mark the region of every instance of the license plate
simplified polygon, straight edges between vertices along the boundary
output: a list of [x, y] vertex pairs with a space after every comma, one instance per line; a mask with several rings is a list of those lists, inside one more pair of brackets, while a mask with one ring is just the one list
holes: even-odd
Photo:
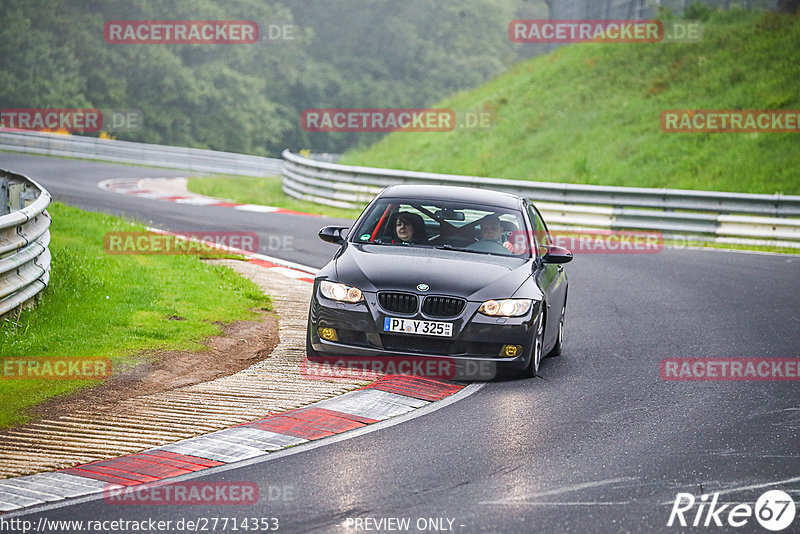
[[433, 336], [452, 337], [452, 323], [420, 320], [416, 320], [386, 317], [384, 323], [384, 331]]

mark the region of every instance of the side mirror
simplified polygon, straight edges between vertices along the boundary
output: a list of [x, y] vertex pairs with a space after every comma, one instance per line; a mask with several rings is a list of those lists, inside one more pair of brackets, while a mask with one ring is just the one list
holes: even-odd
[[327, 242], [339, 245], [342, 245], [345, 241], [341, 234], [345, 231], [349, 229], [349, 227], [333, 226], [326, 226], [321, 229], [318, 234], [319, 238]]
[[573, 254], [567, 249], [563, 247], [553, 245], [548, 247], [547, 246], [547, 251], [542, 258], [544, 263], [557, 264], [569, 263], [573, 258]]

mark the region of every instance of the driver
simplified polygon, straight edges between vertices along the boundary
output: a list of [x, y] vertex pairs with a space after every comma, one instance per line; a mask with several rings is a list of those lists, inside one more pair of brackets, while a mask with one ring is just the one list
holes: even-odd
[[408, 212], [400, 212], [397, 216], [394, 229], [395, 235], [394, 243], [402, 243], [407, 244], [411, 243], [418, 244], [427, 244], [427, 237], [424, 222], [421, 216], [417, 214]]
[[499, 216], [492, 214], [484, 217], [481, 221], [479, 233], [479, 239], [484, 240], [495, 241], [502, 244], [509, 252], [515, 253], [515, 247], [508, 241], [503, 241], [503, 231]]

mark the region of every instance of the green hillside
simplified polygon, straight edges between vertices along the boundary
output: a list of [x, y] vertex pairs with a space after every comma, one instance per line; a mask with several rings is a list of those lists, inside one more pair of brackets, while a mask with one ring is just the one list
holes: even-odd
[[575, 44], [515, 65], [505, 74], [472, 91], [459, 93], [435, 106], [456, 109], [484, 109], [495, 113], [494, 127], [441, 133], [393, 133], [366, 151], [347, 153], [341, 163], [530, 180], [628, 186], [681, 188], [747, 192], [800, 194], [800, 133], [665, 133], [658, 122], [663, 109], [800, 109], [800, 17], [733, 10], [713, 13], [705, 23], [704, 39], [700, 43], [660, 44]]

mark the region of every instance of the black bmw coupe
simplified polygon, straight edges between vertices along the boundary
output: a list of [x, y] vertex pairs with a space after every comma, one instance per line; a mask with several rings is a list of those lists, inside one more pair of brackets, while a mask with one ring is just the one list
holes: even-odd
[[[557, 356], [561, 354], [568, 284], [563, 264], [573, 259], [570, 251], [554, 245], [540, 213], [529, 200], [508, 193], [461, 187], [426, 185], [399, 185], [387, 187], [367, 207], [351, 228], [331, 226], [320, 229], [319, 238], [341, 246], [330, 262], [319, 271], [315, 279], [308, 320], [306, 353], [311, 362], [329, 361], [333, 358], [352, 358], [378, 362], [388, 358], [455, 362], [459, 369], [507, 370], [528, 377], [536, 376], [543, 356]], [[457, 378], [491, 378], [493, 373], [460, 373]]]

